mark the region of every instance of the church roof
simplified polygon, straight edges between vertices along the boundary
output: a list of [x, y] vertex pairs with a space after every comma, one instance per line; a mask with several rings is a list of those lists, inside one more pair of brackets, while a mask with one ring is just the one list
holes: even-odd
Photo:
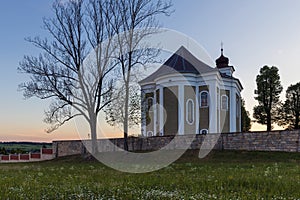
[[223, 73], [220, 73], [221, 77], [224, 78], [225, 78], [237, 81], [242, 89], [243, 89], [243, 87], [239, 79], [232, 76], [227, 75]]
[[157, 78], [166, 75], [180, 73], [190, 73], [197, 74], [218, 71], [218, 69], [210, 67], [210, 66], [204, 63], [198, 59], [190, 52], [183, 46], [181, 46], [160, 68], [152, 74], [143, 80], [139, 82], [140, 84], [152, 82]]

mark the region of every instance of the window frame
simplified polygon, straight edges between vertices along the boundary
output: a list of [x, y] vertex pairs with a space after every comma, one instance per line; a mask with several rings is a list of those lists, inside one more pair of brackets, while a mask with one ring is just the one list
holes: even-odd
[[[208, 134], [208, 129], [201, 129], [199, 133], [199, 134], [204, 135]], [[204, 131], [206, 131], [206, 133], [201, 133]]]
[[[147, 112], [153, 112], [154, 98], [152, 97], [148, 97], [146, 100], [146, 104]], [[152, 100], [152, 104], [149, 108], [149, 100]], [[151, 108], [152, 106], [152, 110]]]
[[[228, 103], [229, 105], [229, 99], [227, 95], [221, 95], [221, 110], [225, 111], [223, 110], [228, 111], [229, 107]], [[226, 99], [226, 107], [224, 108], [223, 100], [224, 96]]]
[[153, 131], [147, 131], [146, 135], [147, 133], [147, 137], [153, 137], [154, 135]]
[[[200, 101], [199, 104], [200, 109], [201, 108], [205, 108], [209, 107], [209, 92], [206, 90], [202, 91], [201, 91], [199, 95], [200, 96], [199, 101]], [[205, 93], [206, 93], [207, 97], [207, 104], [206, 105], [202, 105], [202, 94]]]
[[[195, 104], [193, 99], [189, 98], [188, 100], [187, 98], [186, 105], [186, 111], [185, 113], [186, 117], [186, 121], [189, 125], [193, 125], [195, 122]], [[189, 118], [190, 117], [189, 114], [190, 114], [189, 109], [189, 104], [190, 102], [192, 107], [191, 108], [192, 113], [191, 115], [192, 119], [190, 123]]]

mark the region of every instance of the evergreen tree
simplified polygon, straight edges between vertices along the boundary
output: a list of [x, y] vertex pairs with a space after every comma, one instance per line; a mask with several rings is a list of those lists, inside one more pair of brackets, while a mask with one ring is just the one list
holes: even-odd
[[7, 153], [6, 149], [4, 148], [6, 147], [2, 147], [0, 150], [0, 154], [6, 155]]
[[249, 112], [247, 111], [245, 107], [245, 103], [244, 99], [242, 99], [241, 110], [241, 118], [242, 132], [246, 132], [250, 130], [251, 128], [251, 121]]
[[278, 110], [280, 103], [279, 96], [283, 89], [281, 85], [280, 78], [278, 71], [279, 71], [277, 67], [273, 66], [271, 67], [265, 66], [260, 69], [260, 74], [256, 76], [257, 90], [254, 92], [258, 95], [254, 98], [259, 102], [258, 106], [255, 106], [253, 116], [258, 123], [262, 124], [267, 125], [267, 131], [271, 131], [273, 123], [278, 121]]
[[297, 83], [293, 85], [290, 85], [286, 91], [286, 99], [284, 104], [283, 105], [281, 114], [282, 114], [280, 119], [279, 120], [279, 125], [283, 126], [287, 126], [290, 129], [299, 129], [300, 127], [300, 82]]

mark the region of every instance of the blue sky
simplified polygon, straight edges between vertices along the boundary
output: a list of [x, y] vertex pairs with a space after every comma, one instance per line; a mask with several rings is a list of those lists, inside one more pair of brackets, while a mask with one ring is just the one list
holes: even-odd
[[[242, 94], [246, 101], [246, 107], [252, 114], [252, 108], [257, 103], [254, 99], [255, 79], [261, 67], [265, 65], [274, 65], [279, 68], [284, 91], [290, 85], [300, 81], [299, 75], [300, 71], [300, 1], [294, 0], [254, 0], [250, 1], [230, 0], [226, 1], [208, 0], [173, 0], [175, 12], [168, 18], [162, 17], [160, 20], [163, 27], [170, 28], [190, 36], [203, 46], [214, 60], [220, 55], [220, 44], [223, 40], [225, 54], [236, 68], [235, 76], [239, 77], [245, 89]], [[50, 141], [54, 139], [73, 138], [77, 137], [73, 122], [50, 135], [43, 132], [47, 125], [42, 122], [44, 111], [50, 102], [34, 99], [24, 100], [22, 93], [17, 91], [18, 85], [23, 81], [28, 80], [27, 76], [17, 73], [17, 68], [24, 55], [36, 55], [39, 51], [24, 40], [25, 37], [38, 35], [42, 36], [46, 34], [42, 29], [42, 17], [51, 15], [51, 5], [53, 1], [30, 0], [24, 1], [11, 0], [1, 2], [0, 11], [0, 70], [0, 89], [1, 95], [0, 108], [1, 112], [0, 117], [0, 140], [31, 140]], [[257, 130], [264, 127], [255, 126]], [[284, 100], [284, 92], [282, 96]]]

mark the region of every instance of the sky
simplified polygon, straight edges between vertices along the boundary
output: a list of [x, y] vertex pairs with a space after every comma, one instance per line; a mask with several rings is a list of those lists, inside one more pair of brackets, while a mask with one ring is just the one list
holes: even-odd
[[[290, 84], [294, 84], [300, 81], [299, 75], [300, 71], [300, 1], [296, 0], [253, 0], [249, 1], [231, 0], [224, 1], [214, 0], [173, 0], [174, 13], [169, 17], [160, 17], [159, 20], [162, 26], [181, 32], [194, 39], [206, 50], [213, 60], [220, 56], [220, 43], [224, 42], [224, 53], [230, 60], [230, 64], [234, 66], [236, 71], [233, 75], [239, 78], [244, 87], [242, 95], [246, 102], [246, 108], [252, 116], [252, 109], [257, 103], [254, 99], [255, 80], [260, 68], [266, 65], [278, 67], [284, 89], [281, 96], [284, 101], [285, 91]], [[33, 98], [25, 100], [22, 94], [18, 89], [19, 84], [30, 79], [27, 75], [18, 73], [17, 68], [24, 55], [37, 55], [40, 51], [23, 39], [27, 37], [42, 36], [47, 35], [42, 28], [42, 17], [52, 17], [51, 5], [53, 1], [29, 0], [25, 1], [11, 0], [1, 2], [0, 11], [0, 92], [1, 97], [0, 104], [0, 141], [47, 141], [78, 138], [77, 130], [74, 122], [70, 122], [51, 134], [44, 133], [48, 125], [43, 122], [44, 113], [50, 102]], [[252, 130], [264, 130], [265, 126], [254, 125]], [[118, 130], [112, 128], [111, 133]]]

